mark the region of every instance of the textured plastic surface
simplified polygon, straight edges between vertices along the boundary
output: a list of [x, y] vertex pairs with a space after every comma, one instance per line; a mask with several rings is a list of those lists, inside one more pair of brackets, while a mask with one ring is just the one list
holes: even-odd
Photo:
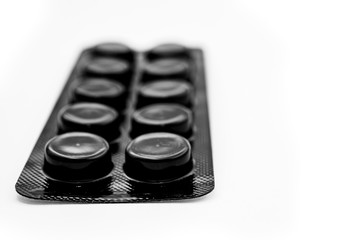
[[74, 89], [84, 80], [80, 77], [89, 64], [89, 60], [95, 56], [93, 48], [89, 48], [82, 52], [35, 146], [16, 184], [16, 191], [23, 196], [34, 199], [91, 203], [149, 202], [154, 201], [167, 201], [196, 198], [204, 195], [212, 191], [214, 187], [214, 179], [211, 146], [204, 68], [203, 54], [200, 49], [189, 49], [185, 60], [190, 63], [190, 76], [188, 82], [194, 87], [194, 94], [193, 103], [190, 108], [194, 117], [193, 134], [190, 139], [193, 162], [193, 168], [191, 172], [181, 178], [166, 182], [143, 182], [132, 179], [125, 174], [123, 168], [125, 160], [125, 148], [132, 139], [129, 134], [131, 129], [131, 118], [136, 106], [137, 97], [143, 70], [147, 60], [144, 52], [135, 52], [131, 81], [129, 85], [129, 93], [124, 113], [124, 118], [120, 125], [121, 136], [110, 143], [111, 156], [114, 167], [110, 174], [96, 181], [85, 183], [69, 183], [55, 180], [48, 177], [43, 171], [45, 146], [48, 141], [58, 134], [57, 120], [59, 110], [74, 101]]

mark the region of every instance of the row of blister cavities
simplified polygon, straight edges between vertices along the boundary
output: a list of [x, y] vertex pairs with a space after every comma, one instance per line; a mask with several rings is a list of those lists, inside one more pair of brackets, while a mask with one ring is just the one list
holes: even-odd
[[79, 85], [74, 89], [72, 103], [62, 108], [58, 114], [58, 135], [48, 141], [45, 148], [44, 172], [50, 178], [56, 181], [75, 183], [86, 183], [101, 179], [108, 175], [113, 169], [109, 144], [120, 138], [120, 125], [123, 120], [127, 101], [132, 91], [136, 91], [135, 110], [131, 117], [131, 130], [129, 134], [132, 140], [126, 147], [124, 170], [127, 176], [133, 180], [157, 183], [171, 181], [182, 177], [190, 172], [193, 165], [189, 140], [193, 134], [193, 114], [191, 110], [194, 103], [192, 79], [191, 59], [186, 48], [180, 45], [172, 44], [163, 44], [152, 49], [145, 54], [145, 63], [141, 71], [139, 84], [131, 89], [136, 56], [132, 50], [126, 46], [118, 43], [103, 43], [91, 48], [89, 63], [80, 70], [82, 78]]

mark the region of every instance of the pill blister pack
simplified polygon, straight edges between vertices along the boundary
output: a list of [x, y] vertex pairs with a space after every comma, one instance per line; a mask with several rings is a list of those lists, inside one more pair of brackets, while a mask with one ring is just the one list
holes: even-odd
[[162, 44], [146, 51], [136, 51], [120, 43], [102, 43], [83, 50], [76, 64], [16, 184], [16, 191], [21, 195], [32, 199], [86, 203], [109, 203], [170, 201], [196, 198], [209, 193], [214, 189], [214, 179], [203, 54], [202, 49], [185, 47], [178, 44]]

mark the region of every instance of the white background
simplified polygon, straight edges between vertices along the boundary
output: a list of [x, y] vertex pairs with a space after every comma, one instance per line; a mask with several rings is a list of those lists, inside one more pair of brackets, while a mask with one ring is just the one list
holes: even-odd
[[[46, 1], [0, 1], [0, 111], [0, 239], [213, 239], [360, 239], [360, 27], [360, 1], [303, 0], [299, 1], [235, 1], [156, 0], [148, 1]], [[206, 52], [206, 58], [216, 184], [215, 191], [199, 200], [173, 203], [141, 204], [46, 204], [27, 200], [17, 195], [14, 185], [43, 127], [79, 53], [83, 48], [99, 42], [110, 40], [124, 42], [139, 50], [149, 48], [161, 42], [178, 42], [191, 46], [201, 46]]]

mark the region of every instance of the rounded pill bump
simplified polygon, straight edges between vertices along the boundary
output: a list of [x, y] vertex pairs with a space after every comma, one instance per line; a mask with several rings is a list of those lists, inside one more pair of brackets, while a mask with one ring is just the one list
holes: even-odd
[[143, 81], [155, 80], [158, 79], [179, 78], [187, 80], [189, 80], [190, 74], [190, 67], [188, 62], [184, 60], [180, 59], [170, 58], [163, 58], [165, 59], [160, 59], [149, 62], [145, 64], [145, 68], [143, 74]]
[[72, 132], [56, 136], [48, 141], [45, 147], [45, 156], [43, 170], [50, 178], [61, 181], [70, 182], [87, 182], [96, 180], [105, 176], [112, 170], [113, 166], [109, 149], [109, 145], [107, 141], [101, 137], [93, 134], [82, 132]]
[[77, 103], [63, 107], [59, 112], [58, 117], [58, 127], [60, 133], [78, 131], [88, 132], [96, 134], [102, 136], [108, 140], [112, 140], [119, 136], [120, 132], [119, 129], [119, 125], [120, 121], [118, 113], [112, 108], [102, 104], [94, 103], [86, 103]]
[[115, 79], [119, 81], [123, 84], [125, 85], [129, 84], [132, 71], [128, 62], [121, 60], [113, 58], [101, 57], [96, 57], [91, 60], [85, 67], [84, 71], [86, 76], [95, 77]]
[[126, 148], [124, 170], [129, 177], [136, 180], [152, 182], [153, 181], [164, 181], [176, 179], [189, 173], [192, 169], [193, 164], [190, 143], [184, 138], [176, 134], [161, 132], [157, 132], [141, 135], [130, 142]]
[[91, 78], [89, 79], [85, 79], [80, 85], [76, 87], [74, 91], [74, 95], [75, 101], [80, 102], [95, 102], [107, 105], [116, 108], [116, 109], [123, 108], [126, 103], [126, 92], [125, 87], [121, 84], [116, 82], [101, 78]]
[[191, 106], [193, 91], [192, 86], [186, 82], [182, 81], [179, 79], [170, 79], [168, 80], [163, 80], [153, 81], [143, 85], [139, 91], [138, 102], [138, 106], [143, 106], [156, 103], [166, 103], [164, 102], [173, 103], [177, 103], [186, 106]]
[[131, 49], [127, 46], [123, 44], [115, 42], [105, 42], [96, 45], [92, 48], [94, 56], [111, 57], [122, 59], [125, 59], [131, 61], [132, 61], [134, 57], [134, 53], [132, 49]]
[[150, 59], [162, 58], [169, 57], [180, 58], [184, 58], [188, 56], [188, 49], [185, 47], [181, 45], [173, 43], [165, 43], [167, 44], [162, 44], [155, 47], [148, 51], [147, 57]]
[[181, 135], [185, 137], [190, 137], [192, 133], [193, 118], [191, 111], [187, 108], [178, 104], [152, 104], [139, 109], [133, 113], [132, 120], [132, 125], [131, 136], [137, 136], [141, 134], [153, 132], [168, 132], [177, 134]]

